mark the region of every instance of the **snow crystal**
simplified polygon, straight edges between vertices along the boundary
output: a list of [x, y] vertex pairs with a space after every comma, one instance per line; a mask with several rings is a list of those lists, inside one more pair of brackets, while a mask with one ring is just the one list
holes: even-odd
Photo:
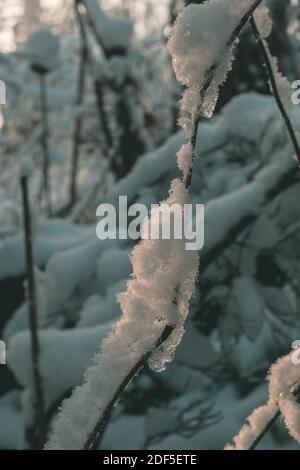
[[186, 144], [184, 144], [178, 152], [177, 155], [177, 163], [179, 168], [182, 172], [185, 178], [187, 176], [190, 170], [192, 163], [193, 151], [192, 147], [190, 143]]

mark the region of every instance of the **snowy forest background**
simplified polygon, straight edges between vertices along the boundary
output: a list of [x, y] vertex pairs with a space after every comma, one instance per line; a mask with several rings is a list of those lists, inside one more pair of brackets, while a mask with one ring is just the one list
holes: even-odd
[[[167, 41], [176, 16], [190, 0], [110, 0], [78, 2], [71, 0], [0, 0], [0, 79], [6, 83], [6, 104], [0, 108], [0, 338], [7, 344], [7, 365], [0, 365], [0, 449], [35, 449], [41, 446], [41, 427], [50, 437], [59, 406], [84, 379], [84, 374], [122, 311], [115, 295], [124, 291], [132, 272], [129, 256], [134, 246], [130, 240], [96, 240], [96, 206], [107, 201], [116, 205], [119, 195], [127, 195], [129, 203], [143, 203], [148, 207], [167, 198], [171, 181], [180, 175], [175, 155], [186, 141], [185, 133], [177, 125], [182, 91], [173, 71]], [[123, 393], [96, 448], [106, 449], [222, 449], [239, 431], [252, 410], [268, 401], [267, 375], [271, 365], [280, 357], [290, 352], [293, 341], [300, 339], [300, 312], [299, 250], [300, 232], [299, 175], [289, 134], [268, 85], [268, 78], [251, 28], [246, 25], [241, 34], [232, 69], [221, 89], [214, 116], [199, 122], [190, 195], [192, 202], [206, 205], [205, 246], [200, 253], [200, 267], [183, 338], [171, 363], [160, 374], [146, 366]], [[274, 27], [268, 40], [271, 53], [277, 57], [280, 71], [291, 81], [300, 79], [300, 6], [297, 0], [268, 0]], [[33, 236], [39, 348], [36, 355], [43, 398], [42, 425], [32, 351], [33, 334], [28, 305], [28, 275], [24, 247], [24, 189], [20, 175], [27, 180]], [[275, 164], [285, 161], [294, 167], [294, 175], [276, 182], [278, 175], [270, 173], [263, 203], [254, 212], [251, 196], [245, 204], [245, 192], [261, 184], [261, 173]], [[299, 449], [299, 445], [289, 434], [281, 417], [277, 417], [258, 444], [257, 449]], [[112, 364], [98, 380], [99, 389], [108, 389], [118, 372]], [[300, 109], [290, 102], [289, 115], [295, 130], [300, 132]]]

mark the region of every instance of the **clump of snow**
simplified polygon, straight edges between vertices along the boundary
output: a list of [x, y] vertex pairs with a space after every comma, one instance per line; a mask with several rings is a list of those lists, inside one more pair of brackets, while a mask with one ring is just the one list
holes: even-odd
[[253, 15], [256, 25], [260, 32], [261, 38], [265, 39], [269, 37], [271, 33], [273, 24], [269, 14], [269, 9], [267, 5], [261, 4], [255, 11]]
[[191, 87], [186, 89], [183, 93], [182, 99], [181, 102], [181, 112], [189, 114], [193, 117], [197, 117], [198, 106], [199, 96], [199, 88], [197, 87]]
[[278, 90], [279, 93], [285, 107], [285, 108], [289, 108], [292, 102], [291, 97], [291, 85], [287, 78], [280, 72], [278, 63], [278, 59], [275, 57], [271, 56], [269, 49], [268, 47], [267, 50], [272, 67], [273, 73], [274, 74]]
[[132, 171], [126, 177], [119, 181], [108, 196], [107, 201], [113, 204], [117, 204], [119, 196], [126, 194], [128, 197], [128, 201], [133, 201], [144, 188], [153, 186], [157, 180], [165, 179], [165, 175], [167, 174], [169, 179], [175, 176], [176, 172], [176, 166], [174, 156], [185, 142], [185, 139], [182, 133], [176, 133], [175, 135], [170, 137], [163, 145], [154, 151], [144, 155], [142, 159], [138, 159]]
[[271, 367], [269, 382], [270, 380], [269, 390], [270, 396], [270, 400], [277, 401], [279, 409], [286, 425], [292, 437], [300, 444], [300, 406], [295, 396], [296, 391], [298, 394], [300, 387], [300, 365], [295, 364], [292, 359], [292, 353], [280, 359]]
[[89, 16], [95, 27], [106, 49], [119, 48], [117, 47], [127, 48], [130, 44], [133, 32], [133, 24], [127, 17], [114, 17], [110, 16], [103, 11], [98, 0], [83, 0], [87, 8]]
[[20, 394], [17, 392], [10, 392], [0, 398], [0, 421], [2, 425], [0, 429], [0, 446], [1, 450], [19, 450], [24, 448], [25, 441], [23, 416], [21, 411]]
[[[49, 259], [56, 253], [82, 245], [88, 244], [87, 242], [93, 240], [93, 234], [91, 229], [74, 225], [67, 221], [62, 221], [55, 218], [50, 221], [41, 221], [36, 224], [34, 236], [34, 248], [35, 264], [39, 267], [44, 267]], [[23, 235], [19, 234], [14, 237], [9, 239], [0, 246], [0, 279], [19, 276], [24, 274], [26, 269], [25, 262]]]
[[118, 281], [123, 279], [127, 279], [131, 273], [131, 267], [129, 259], [129, 249], [121, 249], [117, 247], [105, 251], [100, 258], [98, 262], [97, 271], [97, 277], [99, 281], [101, 289], [104, 290], [110, 286], [114, 285]]
[[[194, 289], [194, 285], [198, 270], [198, 253], [185, 251], [185, 240], [155, 240], [145, 239], [145, 232], [149, 233], [155, 223], [161, 225], [161, 220], [157, 216], [160, 208], [156, 208], [151, 211], [151, 216], [143, 225], [142, 235], [143, 241], [133, 251], [131, 258], [133, 266], [133, 279], [129, 281], [127, 292], [118, 296], [124, 316], [137, 316], [135, 303], [138, 299], [146, 305], [152, 319], [159, 318], [176, 326], [172, 335], [164, 344], [161, 351], [155, 352], [150, 366], [156, 370], [163, 370], [166, 362], [170, 361], [177, 346], [181, 340], [184, 331], [183, 326], [187, 316], [189, 301]], [[175, 180], [171, 184], [170, 196], [164, 203], [169, 205], [178, 204], [183, 207], [188, 200], [188, 193], [181, 181]]]
[[188, 144], [184, 144], [178, 152], [177, 155], [177, 163], [179, 168], [182, 172], [185, 178], [188, 174], [190, 170], [192, 164], [193, 152], [192, 146], [189, 142]]
[[[71, 388], [80, 383], [85, 369], [92, 361], [93, 356], [97, 353], [101, 340], [107, 335], [112, 325], [107, 323], [102, 325], [90, 328], [80, 328], [69, 330], [46, 329], [39, 332], [40, 349], [41, 349], [39, 358], [40, 368], [44, 385], [46, 406], [50, 406], [56, 401], [60, 399]], [[32, 393], [34, 389], [32, 371], [31, 348], [30, 330], [25, 330], [15, 335], [8, 343], [7, 360], [8, 365], [13, 371], [19, 383], [28, 391]], [[26, 403], [29, 408], [31, 403]]]
[[[35, 266], [34, 270], [36, 289], [38, 321], [39, 328], [44, 328], [50, 324], [51, 320], [47, 316], [47, 309], [45, 291], [46, 293], [45, 278], [45, 274], [36, 267]], [[11, 338], [17, 333], [24, 330], [29, 329], [29, 320], [28, 303], [26, 300], [14, 313], [8, 321], [5, 326], [4, 331], [4, 337], [7, 342]], [[27, 289], [27, 281], [24, 281], [25, 289]]]
[[29, 59], [31, 61], [32, 67], [38, 70], [42, 70], [48, 72], [55, 68], [59, 65], [59, 56], [60, 46], [58, 38], [51, 31], [47, 30], [40, 30], [31, 34], [27, 41], [25, 50], [25, 54]]
[[103, 323], [117, 319], [121, 313], [120, 305], [116, 301], [116, 296], [126, 288], [126, 280], [124, 279], [117, 282], [108, 289], [106, 295], [103, 297], [98, 295], [94, 295], [89, 298], [85, 303], [79, 314], [80, 318], [77, 325], [79, 327], [88, 327], [103, 324]]
[[31, 177], [34, 171], [34, 165], [31, 157], [29, 156], [22, 155], [21, 157], [20, 166], [20, 173], [21, 177], [27, 177], [27, 178]]
[[[212, 0], [199, 5], [192, 4], [185, 8], [178, 16], [168, 42], [168, 48], [172, 56], [173, 65], [178, 81], [189, 88], [193, 88], [196, 93], [198, 88], [198, 99], [192, 109], [201, 105], [202, 109], [207, 116], [211, 116], [215, 108], [220, 86], [225, 80], [233, 59], [231, 39], [232, 34], [240, 22], [242, 18], [253, 5], [253, 0], [232, 0], [224, 2], [223, 0]], [[202, 104], [200, 100], [200, 91], [205, 92]], [[218, 34], [211, 33], [216, 30]], [[213, 81], [211, 76], [213, 70]]]

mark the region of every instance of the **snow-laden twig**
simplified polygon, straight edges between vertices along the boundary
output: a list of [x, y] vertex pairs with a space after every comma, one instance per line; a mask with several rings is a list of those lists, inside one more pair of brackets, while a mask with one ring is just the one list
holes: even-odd
[[[198, 257], [196, 252], [185, 252], [185, 240], [143, 240], [132, 252], [133, 278], [128, 283], [127, 291], [118, 296], [122, 311], [121, 319], [114, 327], [111, 333], [103, 343], [101, 352], [95, 357], [95, 365], [87, 371], [84, 384], [75, 390], [71, 398], [65, 402], [55, 424], [53, 436], [47, 449], [75, 449], [92, 448], [104, 428], [108, 418], [121, 393], [128, 385], [138, 370], [147, 363], [155, 370], [162, 370], [167, 362], [172, 360], [174, 352], [184, 333], [184, 323], [188, 313], [189, 301], [193, 291], [198, 268]], [[172, 184], [170, 195], [166, 203], [171, 205], [175, 202], [181, 206], [187, 201], [188, 193], [181, 181], [175, 180]], [[160, 223], [157, 209], [144, 224], [144, 231]]]
[[300, 365], [296, 365], [293, 361], [292, 353], [280, 359], [272, 366], [269, 376], [269, 399], [267, 404], [256, 409], [247, 419], [248, 424], [245, 424], [238, 435], [233, 440], [233, 445], [226, 446], [224, 450], [254, 450], [258, 444], [280, 413], [291, 436], [300, 444], [300, 406], [297, 402], [296, 396], [300, 389]]
[[46, 437], [45, 416], [45, 407], [43, 386], [39, 363], [40, 349], [38, 334], [38, 322], [37, 299], [33, 252], [32, 224], [31, 219], [31, 213], [28, 190], [28, 181], [31, 171], [31, 163], [28, 158], [23, 158], [20, 183], [21, 187], [23, 209], [24, 229], [24, 237], [27, 275], [26, 293], [29, 315], [29, 324], [31, 336], [31, 346], [34, 392], [34, 413], [32, 447], [39, 449], [43, 446]]
[[[192, 4], [185, 8], [177, 18], [168, 45], [169, 50], [173, 58], [173, 65], [178, 81], [186, 87], [181, 106], [182, 115], [179, 121], [190, 141], [191, 148], [195, 149], [199, 122], [203, 117], [208, 118], [212, 116], [218, 99], [220, 86], [224, 83], [233, 61], [233, 47], [238, 40], [239, 35], [257, 7], [261, 4], [262, 0], [231, 0], [226, 3], [220, 0], [212, 0], [204, 4]], [[192, 165], [191, 163], [189, 171], [185, 172], [185, 181], [186, 187], [190, 187], [192, 176]], [[218, 30], [218, 34], [212, 40], [211, 31]], [[193, 149], [190, 157], [193, 164], [195, 154]]]
[[[295, 151], [295, 155], [300, 167], [300, 148], [296, 134], [286, 108], [290, 104], [287, 100], [291, 99], [288, 92], [289, 87], [287, 81], [277, 70], [277, 60], [272, 57], [265, 39], [270, 33], [270, 24], [268, 21], [268, 13], [266, 8], [262, 10], [261, 15], [266, 17], [262, 22], [260, 15], [257, 20], [261, 21], [261, 25], [257, 24], [255, 15], [251, 17], [249, 21], [260, 51], [269, 80], [270, 87], [288, 132]], [[287, 95], [286, 104], [283, 102], [285, 97], [281, 97], [280, 88], [281, 83], [281, 88], [285, 87], [287, 90]]]
[[144, 365], [150, 358], [153, 351], [160, 347], [168, 338], [171, 334], [173, 330], [172, 326], [167, 325], [163, 330], [160, 336], [153, 347], [153, 349], [146, 352], [134, 366], [130, 371], [128, 375], [124, 379], [117, 390], [111, 400], [108, 404], [106, 408], [102, 418], [97, 424], [88, 437], [86, 441], [84, 446], [84, 450], [97, 449], [100, 443], [106, 427], [109, 421], [114, 408], [117, 401], [129, 384], [139, 372]]
[[[84, 384], [76, 389], [70, 399], [65, 401], [54, 426], [54, 434], [46, 449], [91, 449], [97, 444], [115, 404], [136, 373], [147, 363], [156, 371], [163, 370], [167, 362], [171, 361], [184, 333], [184, 325], [189, 309], [189, 302], [194, 290], [198, 269], [198, 253], [185, 250], [185, 240], [151, 240], [144, 235], [153, 229], [162, 229], [162, 224], [159, 208], [154, 208], [143, 226], [142, 242], [135, 247], [132, 253], [133, 277], [128, 283], [126, 292], [119, 294], [118, 298], [122, 311], [122, 317], [102, 345], [102, 349], [95, 359], [95, 365], [87, 370]], [[195, 65], [193, 52], [198, 51], [202, 38], [197, 36], [198, 21], [202, 18], [202, 10], [208, 4], [188, 7], [177, 19], [169, 45], [173, 58], [177, 79], [189, 87], [185, 94], [182, 104], [182, 113], [188, 113], [189, 127], [182, 123], [190, 142], [184, 145], [177, 155], [178, 163], [183, 173], [183, 181], [177, 179], [172, 182], [169, 197], [164, 203], [170, 206], [175, 204], [183, 210], [184, 204], [188, 203], [197, 135], [198, 124], [208, 105], [206, 99], [211, 103], [212, 96], [215, 98], [220, 83], [225, 79], [231, 59], [224, 62], [222, 58], [231, 48], [241, 30], [261, 0], [245, 0], [242, 5], [235, 0], [230, 1], [231, 8], [226, 10], [229, 31], [224, 34], [205, 63], [201, 61]], [[192, 20], [196, 12], [197, 20], [191, 35], [195, 43], [191, 52], [186, 58], [185, 54], [191, 44], [187, 28], [185, 12]], [[212, 0], [213, 8], [224, 4], [218, 0]], [[182, 80], [182, 65], [188, 78]], [[183, 58], [186, 63], [178, 66]]]

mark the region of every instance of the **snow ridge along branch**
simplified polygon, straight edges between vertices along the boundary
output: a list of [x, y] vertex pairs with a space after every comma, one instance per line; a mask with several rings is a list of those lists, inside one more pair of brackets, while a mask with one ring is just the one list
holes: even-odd
[[[184, 333], [184, 325], [189, 309], [189, 302], [194, 290], [198, 272], [198, 255], [194, 252], [186, 252], [184, 240], [144, 240], [132, 251], [133, 278], [128, 282], [127, 291], [117, 296], [122, 310], [122, 317], [114, 326], [111, 333], [102, 344], [101, 352], [96, 355], [93, 366], [86, 370], [84, 385], [76, 388], [70, 398], [64, 402], [55, 424], [53, 436], [45, 448], [50, 450], [77, 449], [92, 449], [97, 447], [113, 408], [130, 382], [147, 362], [153, 370], [160, 371], [171, 361]], [[173, 62], [178, 81], [184, 84], [188, 87], [184, 94], [181, 107], [182, 115], [180, 122], [186, 133], [188, 141], [177, 154], [178, 165], [183, 174], [183, 180], [177, 179], [172, 182], [169, 197], [165, 202], [170, 205], [176, 203], [182, 206], [188, 202], [197, 135], [198, 124], [202, 116], [210, 117], [213, 113], [220, 85], [225, 79], [232, 60], [232, 46], [236, 41], [241, 30], [262, 0], [232, 0], [225, 4], [219, 0], [213, 0], [203, 5], [192, 5], [184, 9], [176, 22], [169, 43], [169, 49], [173, 57]], [[199, 57], [199, 51], [203, 45], [197, 33], [201, 19], [207, 13], [210, 18], [210, 8], [220, 8], [228, 20], [228, 28], [204, 62], [194, 62], [195, 57]], [[154, 223], [159, 223], [154, 210], [143, 226], [148, 228]], [[186, 34], [186, 19], [195, 19], [189, 35]], [[204, 26], [207, 31], [211, 31], [209, 23]], [[183, 70], [179, 64], [184, 59]], [[190, 50], [190, 38], [194, 41]], [[92, 0], [87, 3], [93, 4]]]

